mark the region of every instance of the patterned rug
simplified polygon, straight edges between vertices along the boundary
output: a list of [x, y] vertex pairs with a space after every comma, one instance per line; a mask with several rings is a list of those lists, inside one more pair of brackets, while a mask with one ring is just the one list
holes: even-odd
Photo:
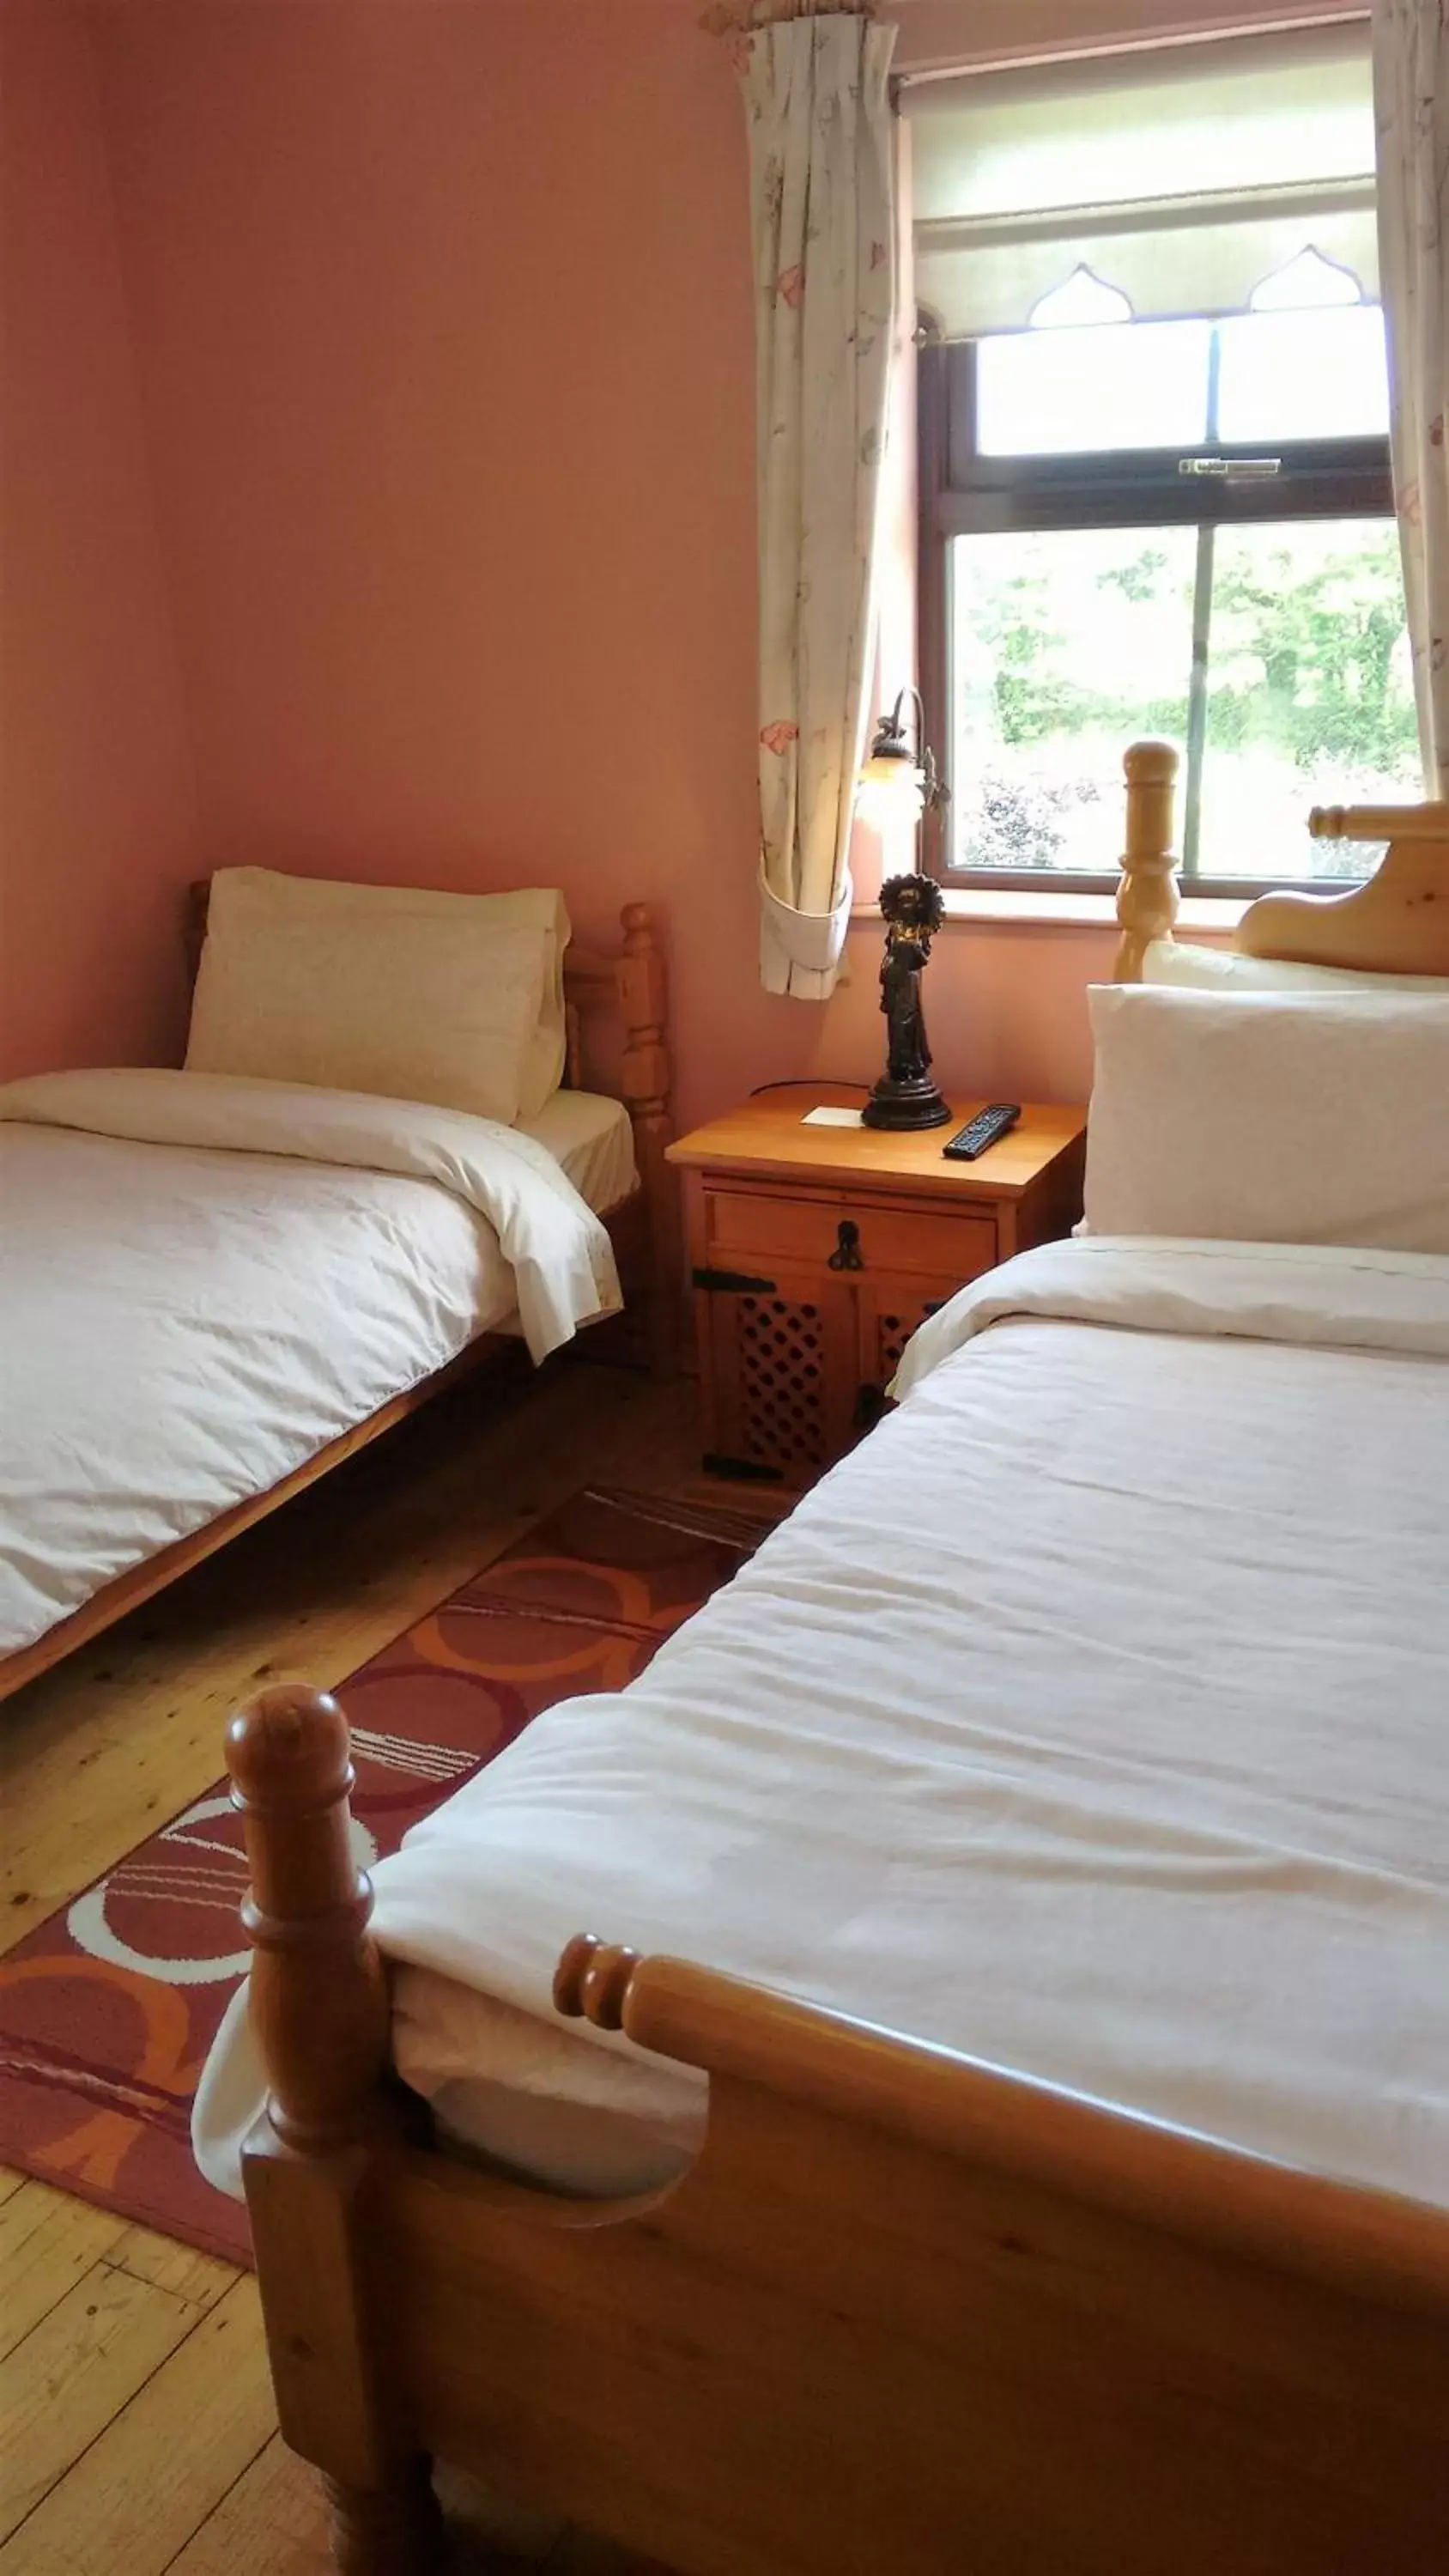
[[[237, 2262], [250, 2259], [244, 2210], [212, 2191], [195, 2170], [188, 2145], [191, 2102], [206, 2052], [247, 1962], [236, 1912], [247, 1882], [239, 1825], [222, 1780], [0, 1960], [0, 2160], [112, 2211]], [[643, 1669], [662, 1640], [733, 1574], [771, 1525], [764, 1512], [588, 1488], [340, 1685], [338, 1694], [353, 1729], [358, 1838], [368, 1858], [392, 1852], [407, 1830], [511, 1743], [537, 1714], [567, 1695], [620, 1688]]]

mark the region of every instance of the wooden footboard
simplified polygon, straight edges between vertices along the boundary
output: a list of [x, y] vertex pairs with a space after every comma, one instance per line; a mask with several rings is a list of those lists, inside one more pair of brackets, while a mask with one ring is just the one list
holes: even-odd
[[573, 2202], [494, 2177], [415, 2139], [388, 2070], [385, 1990], [348, 1844], [346, 1724], [331, 1701], [289, 1687], [267, 1693], [232, 1723], [228, 1752], [253, 1870], [254, 2014], [274, 2091], [244, 2160], [283, 2433], [332, 2483], [340, 2564], [365, 2576], [409, 2576], [434, 2564], [438, 2533], [423, 2463], [431, 2452], [565, 2511], [691, 2576], [1194, 2576], [1421, 2576], [1449, 2562], [1449, 2216], [1298, 2174], [677, 1962], [575, 1942], [559, 1967], [558, 2004], [710, 2074], [704, 2151], [678, 2185], [634, 2203]]

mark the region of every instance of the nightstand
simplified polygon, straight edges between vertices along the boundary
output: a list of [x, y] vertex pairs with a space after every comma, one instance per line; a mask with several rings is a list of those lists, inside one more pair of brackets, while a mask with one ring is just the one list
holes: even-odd
[[771, 1089], [670, 1145], [667, 1158], [690, 1173], [691, 1233], [706, 1468], [729, 1475], [803, 1485], [841, 1454], [878, 1418], [902, 1350], [920, 1323], [961, 1286], [1019, 1250], [1067, 1232], [1080, 1214], [1086, 1112], [1074, 1107], [1025, 1106], [1016, 1129], [972, 1165], [943, 1161], [940, 1146], [984, 1103], [953, 1100], [951, 1125], [922, 1135], [802, 1124], [805, 1111], [819, 1104], [858, 1107], [863, 1094], [837, 1085], [804, 1083]]

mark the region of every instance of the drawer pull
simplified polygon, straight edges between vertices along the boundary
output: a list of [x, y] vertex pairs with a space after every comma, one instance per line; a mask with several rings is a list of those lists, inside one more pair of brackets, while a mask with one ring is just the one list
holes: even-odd
[[861, 1271], [866, 1265], [860, 1248], [859, 1229], [856, 1223], [844, 1218], [839, 1223], [837, 1233], [837, 1248], [828, 1258], [827, 1266], [834, 1272]]

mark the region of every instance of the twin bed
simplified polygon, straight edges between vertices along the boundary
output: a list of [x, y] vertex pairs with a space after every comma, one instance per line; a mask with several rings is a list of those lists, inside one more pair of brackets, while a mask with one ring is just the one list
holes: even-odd
[[[1224, 974], [1268, 978], [1259, 993], [1099, 992], [1087, 1235], [1011, 1262], [940, 1310], [906, 1353], [897, 1408], [624, 1693], [555, 1707], [377, 1871], [375, 1902], [351, 1855], [346, 1724], [330, 1700], [293, 1686], [267, 1692], [232, 1722], [227, 1751], [252, 1863], [250, 1997], [224, 2030], [197, 2101], [197, 2154], [222, 2188], [246, 2182], [282, 2430], [330, 2482], [338, 2565], [366, 2576], [414, 2576], [437, 2557], [430, 2453], [554, 2506], [691, 2576], [1218, 2576], [1418, 2576], [1449, 2549], [1449, 1008], [1449, 808], [1329, 818], [1327, 828], [1394, 836], [1388, 859], [1361, 892], [1255, 906]], [[1121, 974], [1171, 984], [1192, 970], [1172, 941], [1171, 753], [1130, 753]], [[1349, 973], [1342, 1001], [1279, 991], [1285, 958]], [[1155, 1222], [1187, 1173], [1215, 1225]]]
[[[622, 1304], [634, 1349], [664, 1366], [677, 1296], [677, 1230], [662, 1152], [671, 1132], [662, 963], [645, 906], [628, 906], [616, 957], [569, 950], [562, 965], [558, 1049], [564, 1079], [508, 1129], [439, 1106], [234, 1074], [106, 1072], [38, 1077], [0, 1090], [4, 1375], [0, 1412], [0, 1698], [6, 1696], [458, 1377], [527, 1345], [536, 1361]], [[598, 1027], [620, 1096], [584, 1088], [584, 1032]], [[198, 957], [208, 891], [196, 908]]]

